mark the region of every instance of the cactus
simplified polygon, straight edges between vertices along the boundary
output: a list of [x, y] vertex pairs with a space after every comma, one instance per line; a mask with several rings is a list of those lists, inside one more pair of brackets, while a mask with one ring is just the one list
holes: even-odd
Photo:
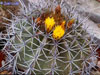
[[24, 3], [20, 0], [19, 1], [22, 6], [20, 12], [21, 15], [17, 16], [16, 16], [9, 11], [12, 14], [13, 18], [14, 19], [10, 20], [12, 25], [7, 29], [8, 35], [7, 40], [8, 38], [7, 45], [5, 46], [9, 47], [9, 50], [7, 50], [8, 55], [10, 58], [9, 64], [11, 64], [13, 68], [13, 74], [19, 74], [34, 75], [34, 74], [38, 75], [38, 74], [42, 75], [46, 74], [55, 75], [79, 75], [77, 74], [86, 75], [91, 74], [91, 68], [95, 66], [95, 64], [91, 59], [91, 57], [96, 56], [96, 49], [98, 48], [93, 39], [86, 31], [83, 27], [82, 29], [82, 27], [84, 24], [81, 19], [82, 18], [78, 15], [77, 11], [75, 11], [73, 7], [70, 6], [67, 2], [63, 0], [59, 1], [53, 0], [41, 0], [37, 3], [29, 3], [28, 7], [26, 7]]

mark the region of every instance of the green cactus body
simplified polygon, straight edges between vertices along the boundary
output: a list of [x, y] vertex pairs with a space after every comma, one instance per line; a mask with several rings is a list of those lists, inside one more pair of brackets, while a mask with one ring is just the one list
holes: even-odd
[[[83, 70], [90, 66], [89, 62], [91, 55], [92, 52], [91, 45], [94, 44], [94, 43], [89, 36], [85, 30], [85, 29], [82, 28], [83, 23], [81, 23], [79, 16], [76, 16], [74, 10], [70, 7], [69, 9], [69, 5], [65, 2], [61, 1], [60, 4], [55, 1], [46, 0], [48, 1], [42, 0], [37, 4], [31, 4], [31, 2], [28, 10], [22, 3], [22, 9], [21, 8], [22, 14], [22, 15], [15, 17], [15, 20], [12, 20], [12, 30], [15, 35], [9, 40], [11, 40], [10, 42], [12, 46], [11, 45], [11, 50], [8, 52], [15, 53], [16, 58], [15, 63], [16, 61], [17, 72], [15, 73], [19, 73], [18, 69], [20, 69], [25, 72], [23, 73], [29, 75], [34, 74], [38, 75], [38, 74], [42, 75], [46, 74], [53, 75], [80, 75], [78, 74], [84, 75], [88, 75], [86, 74], [90, 72], [88, 71]], [[53, 17], [57, 15], [52, 14], [52, 12], [54, 13], [58, 10], [60, 10], [60, 9], [55, 10], [58, 4], [59, 5], [61, 6], [61, 12], [59, 11], [61, 20], [60, 21], [66, 21], [65, 26], [65, 32], [63, 36], [59, 39], [54, 39], [53, 36], [52, 37], [54, 29], [57, 26], [54, 26], [50, 32], [47, 32], [45, 28], [45, 19], [48, 17]], [[44, 14], [47, 14], [47, 12], [51, 12], [50, 13], [41, 19], [42, 23], [38, 25], [36, 21], [37, 18]], [[71, 28], [67, 28], [67, 26], [68, 22], [73, 18], [76, 20], [71, 24]], [[55, 19], [56, 25], [58, 21], [60, 25], [59, 19], [57, 20], [56, 21]], [[35, 18], [33, 21], [33, 17]], [[21, 1], [19, 2], [23, 3]], [[57, 17], [59, 18], [59, 16]], [[44, 3], [41, 3], [42, 2]]]

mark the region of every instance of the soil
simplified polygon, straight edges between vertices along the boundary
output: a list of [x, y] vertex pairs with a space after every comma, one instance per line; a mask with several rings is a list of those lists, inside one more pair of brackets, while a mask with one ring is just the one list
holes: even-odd
[[[9, 19], [11, 19], [12, 15], [8, 12], [8, 10], [15, 14], [16, 16], [17, 14], [17, 13], [19, 10], [19, 6], [9, 5], [0, 5], [0, 32], [1, 32], [5, 33], [6, 27], [7, 26], [1, 23], [11, 23], [9, 22], [8, 21], [3, 19], [3, 17], [5, 17]], [[15, 2], [19, 0], [17, 0], [0, 0], [0, 2]]]

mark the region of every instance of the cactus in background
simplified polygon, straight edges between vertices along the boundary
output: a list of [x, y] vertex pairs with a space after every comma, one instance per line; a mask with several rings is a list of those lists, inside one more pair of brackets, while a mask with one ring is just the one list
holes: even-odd
[[61, 1], [51, 0], [41, 0], [37, 2], [39, 3], [29, 3], [28, 7], [27, 8], [21, 0], [18, 1], [22, 4], [20, 5], [22, 5], [20, 13], [22, 15], [16, 16], [14, 15], [10, 12], [12, 15], [13, 19], [11, 21], [10, 19], [12, 26], [7, 29], [8, 35], [7, 40], [8, 40], [6, 45], [9, 49], [7, 52], [10, 59], [9, 64], [10, 62], [13, 68], [13, 73], [30, 75], [31, 74], [37, 74], [45, 75], [43, 74], [58, 75], [78, 75], [76, 74], [86, 75], [91, 73], [91, 68], [96, 65], [95, 64], [91, 59], [93, 56], [96, 56], [96, 52], [97, 46], [93, 40], [86, 31], [86, 30], [82, 28], [83, 24], [81, 18], [75, 10], [74, 12], [74, 8], [68, 5], [66, 1], [62, 0]]

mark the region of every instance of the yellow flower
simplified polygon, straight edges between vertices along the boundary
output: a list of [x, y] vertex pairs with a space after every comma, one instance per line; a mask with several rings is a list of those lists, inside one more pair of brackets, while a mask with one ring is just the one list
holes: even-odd
[[53, 17], [52, 18], [48, 17], [47, 19], [46, 17], [45, 24], [45, 25], [47, 32], [50, 32], [53, 28], [55, 24], [55, 21]]
[[62, 38], [65, 33], [65, 29], [61, 27], [63, 26], [59, 25], [57, 26], [56, 26], [53, 32], [53, 38], [57, 40], [61, 38], [61, 36]]

